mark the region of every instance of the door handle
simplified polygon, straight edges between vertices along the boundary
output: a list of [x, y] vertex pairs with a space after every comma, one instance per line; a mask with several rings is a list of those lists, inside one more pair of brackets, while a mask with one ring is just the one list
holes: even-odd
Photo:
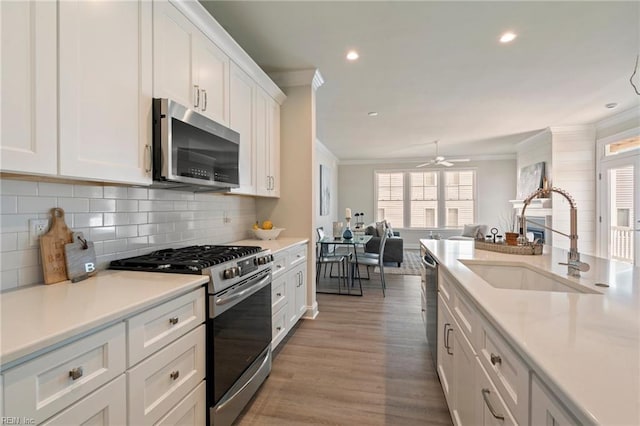
[[497, 414], [490, 401], [488, 398], [488, 396], [490, 393], [489, 389], [483, 388], [481, 392], [485, 403], [490, 412], [494, 418], [504, 421], [504, 415], [500, 414]]
[[454, 353], [451, 351], [450, 350], [451, 348], [448, 343], [449, 341], [449, 332], [453, 331], [453, 329], [451, 326], [447, 331], [446, 338], [447, 344], [446, 349], [447, 347], [447, 352], [449, 355], [453, 355]]
[[203, 112], [206, 111], [208, 102], [207, 103], [208, 96], [207, 98], [207, 93], [205, 89], [202, 89], [203, 99], [203, 105], [202, 110]]
[[197, 108], [199, 107], [200, 101], [200, 92], [199, 87], [198, 85], [194, 85], [194, 107]]

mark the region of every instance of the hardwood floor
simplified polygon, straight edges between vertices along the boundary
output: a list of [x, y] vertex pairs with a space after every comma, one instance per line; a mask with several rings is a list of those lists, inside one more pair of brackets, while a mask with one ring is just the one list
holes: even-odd
[[271, 374], [235, 424], [242, 425], [293, 425], [316, 424], [349, 425], [452, 425], [451, 420], [440, 385], [432, 363], [420, 314], [420, 276], [387, 275], [387, 297], [383, 299], [378, 275], [373, 273], [371, 281], [366, 282], [363, 297], [354, 297], [318, 294], [320, 315], [314, 320], [302, 320], [277, 349]]

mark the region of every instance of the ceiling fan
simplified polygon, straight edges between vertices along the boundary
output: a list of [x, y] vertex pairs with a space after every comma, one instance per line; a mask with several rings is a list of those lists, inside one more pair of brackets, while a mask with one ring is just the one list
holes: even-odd
[[419, 168], [432, 165], [437, 165], [441, 166], [450, 167], [454, 165], [453, 162], [467, 162], [471, 160], [467, 158], [465, 159], [454, 159], [448, 160], [443, 156], [438, 156], [438, 140], [434, 141], [436, 149], [436, 154], [434, 158], [425, 163], [420, 164], [415, 167]]

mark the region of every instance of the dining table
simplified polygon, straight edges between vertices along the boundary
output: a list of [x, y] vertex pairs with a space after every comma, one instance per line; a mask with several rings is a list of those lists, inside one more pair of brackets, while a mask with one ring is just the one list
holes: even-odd
[[[326, 236], [316, 242], [319, 245], [333, 246], [335, 250], [340, 247], [346, 247], [345, 255], [349, 256], [352, 260], [353, 265], [357, 265], [358, 253], [357, 247], [364, 247], [371, 239], [372, 235], [356, 234], [351, 238], [336, 237]], [[338, 292], [330, 291], [325, 291], [316, 289], [316, 293], [322, 293], [355, 296], [363, 296], [362, 284], [362, 280], [359, 268], [355, 267], [353, 268], [347, 268], [347, 279], [346, 292], [343, 292], [338, 282]], [[359, 291], [355, 292], [355, 282], [357, 278]], [[361, 257], [365, 253], [360, 253]]]

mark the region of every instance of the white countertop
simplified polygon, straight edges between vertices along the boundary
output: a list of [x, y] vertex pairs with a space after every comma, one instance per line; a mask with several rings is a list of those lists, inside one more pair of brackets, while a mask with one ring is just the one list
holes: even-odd
[[201, 275], [171, 274], [107, 270], [99, 272], [96, 276], [77, 283], [65, 282], [49, 285], [39, 285], [0, 294], [0, 363], [2, 370], [14, 361], [92, 329], [100, 327], [163, 301], [185, 293], [208, 282], [208, 277]]
[[293, 237], [283, 237], [275, 240], [271, 240], [249, 239], [238, 241], [231, 243], [233, 245], [258, 246], [266, 249], [271, 250], [272, 254], [282, 250], [285, 250], [293, 246], [307, 243], [309, 241], [307, 238]]
[[[529, 365], [570, 409], [584, 418], [603, 425], [640, 425], [640, 268], [619, 262], [582, 255], [581, 260], [590, 264], [591, 269], [579, 278], [567, 277], [567, 266], [560, 266], [557, 262], [566, 262], [567, 250], [546, 248], [543, 256], [519, 256], [474, 249], [472, 241], [425, 240], [420, 241], [461, 284], [464, 290], [488, 319], [507, 339]], [[468, 259], [528, 264], [597, 290], [603, 294], [585, 294], [503, 289], [494, 288], [457, 259]], [[595, 282], [609, 283], [609, 288], [594, 287]]]

